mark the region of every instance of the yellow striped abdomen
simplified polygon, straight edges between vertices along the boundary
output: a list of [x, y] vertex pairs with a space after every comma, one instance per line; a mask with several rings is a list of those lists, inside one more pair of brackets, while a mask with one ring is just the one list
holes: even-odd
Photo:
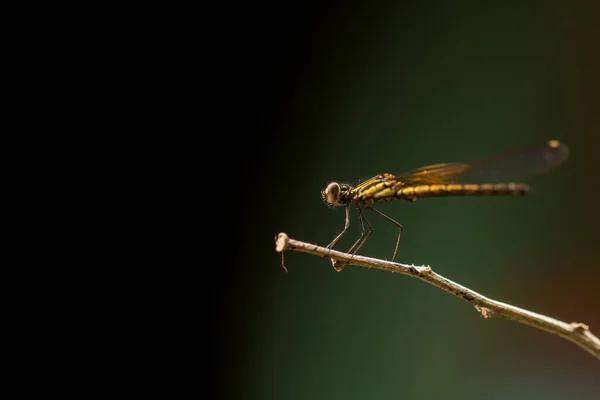
[[399, 199], [415, 200], [419, 198], [426, 197], [455, 196], [482, 195], [503, 195], [514, 196], [523, 195], [527, 193], [529, 189], [529, 185], [518, 183], [500, 183], [498, 184], [436, 184], [411, 186], [389, 187], [385, 188], [362, 199], [367, 205], [375, 202]]

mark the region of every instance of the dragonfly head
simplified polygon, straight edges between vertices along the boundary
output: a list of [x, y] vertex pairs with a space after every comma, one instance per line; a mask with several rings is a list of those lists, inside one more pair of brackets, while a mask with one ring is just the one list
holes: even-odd
[[350, 193], [351, 187], [346, 184], [340, 184], [336, 182], [330, 182], [321, 192], [323, 200], [327, 205], [332, 206], [341, 206], [349, 204], [350, 200]]

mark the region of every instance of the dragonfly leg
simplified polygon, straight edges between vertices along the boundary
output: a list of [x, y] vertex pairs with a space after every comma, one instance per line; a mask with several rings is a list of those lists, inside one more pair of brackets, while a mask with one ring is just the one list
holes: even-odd
[[[373, 229], [367, 218], [363, 214], [358, 204], [356, 204], [357, 209], [359, 218], [361, 225], [361, 235], [351, 248], [347, 252], [350, 253], [355, 254], [366, 242], [369, 237], [373, 232]], [[365, 236], [365, 222], [366, 222], [369, 231]]]
[[350, 205], [349, 203], [346, 207], [346, 213], [345, 224], [344, 228], [333, 240], [330, 244], [326, 246], [327, 249], [331, 249], [339, 240], [345, 233], [348, 229], [350, 224]]
[[373, 208], [369, 207], [369, 209], [375, 212], [382, 217], [387, 220], [391, 222], [398, 227], [399, 231], [398, 237], [396, 245], [393, 256], [391, 262], [392, 260], [392, 263], [395, 258], [398, 249], [402, 234], [403, 226], [398, 222], [381, 212]]

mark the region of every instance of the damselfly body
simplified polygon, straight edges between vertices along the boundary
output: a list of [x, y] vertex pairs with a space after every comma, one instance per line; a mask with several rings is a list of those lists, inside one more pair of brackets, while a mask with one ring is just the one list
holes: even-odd
[[327, 247], [332, 248], [348, 230], [350, 223], [350, 209], [353, 204], [356, 208], [361, 226], [361, 235], [348, 252], [355, 253], [362, 247], [373, 231], [371, 224], [364, 216], [361, 207], [371, 210], [398, 227], [399, 233], [392, 260], [395, 258], [402, 233], [402, 225], [393, 219], [372, 207], [374, 203], [399, 199], [411, 201], [426, 197], [481, 195], [501, 195], [516, 196], [526, 194], [529, 190], [529, 185], [514, 181], [547, 172], [564, 162], [569, 153], [567, 146], [557, 140], [551, 140], [544, 144], [464, 163], [449, 163], [426, 166], [398, 175], [386, 173], [377, 175], [355, 186], [333, 182], [329, 183], [321, 193], [324, 202], [330, 206], [345, 206], [346, 215], [344, 228]]

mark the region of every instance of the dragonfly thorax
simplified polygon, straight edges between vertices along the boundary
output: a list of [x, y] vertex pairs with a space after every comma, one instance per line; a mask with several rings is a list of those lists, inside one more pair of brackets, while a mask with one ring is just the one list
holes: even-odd
[[331, 206], [343, 206], [349, 204], [351, 201], [350, 192], [351, 188], [350, 185], [344, 184], [340, 184], [336, 182], [330, 182], [321, 192], [322, 197], [325, 203]]

